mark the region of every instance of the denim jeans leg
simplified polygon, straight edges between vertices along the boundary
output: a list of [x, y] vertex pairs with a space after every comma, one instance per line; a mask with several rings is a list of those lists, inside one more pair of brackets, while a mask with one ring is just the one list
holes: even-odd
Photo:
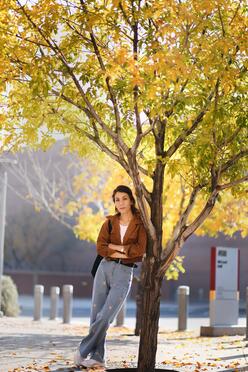
[[103, 307], [109, 292], [110, 288], [108, 280], [108, 272], [106, 272], [105, 266], [103, 261], [102, 261], [99, 266], [94, 279], [92, 297], [91, 308], [90, 321], [90, 325], [95, 322], [98, 313], [102, 308]]
[[[113, 262], [105, 262], [102, 266], [105, 277], [97, 276], [101, 279], [106, 279], [107, 277], [106, 283], [110, 283], [110, 289], [103, 306], [101, 309], [96, 306], [92, 313], [92, 323], [90, 327], [89, 334], [82, 341], [80, 345], [80, 352], [82, 357], [86, 358], [89, 353], [91, 357], [101, 362], [104, 362], [104, 345], [107, 331], [111, 323], [123, 304], [127, 296], [131, 286], [133, 272], [132, 268]], [[96, 296], [97, 298], [98, 289], [103, 287], [96, 287]], [[96, 317], [93, 315], [97, 314]]]
[[[109, 271], [104, 263], [104, 259], [98, 269], [94, 279], [93, 288], [92, 301], [91, 308], [90, 325], [95, 322], [98, 313], [102, 308], [105, 302], [110, 288], [108, 283], [107, 283], [109, 275]], [[105, 352], [105, 339], [98, 347], [98, 352], [100, 352], [100, 359], [96, 352], [96, 348], [93, 349], [90, 354], [90, 358], [94, 359], [101, 362], [103, 361]]]
[[[109, 322], [108, 326], [112, 322], [122, 306], [128, 295], [131, 285], [133, 273], [133, 269], [119, 264], [114, 263], [115, 269], [112, 277], [110, 281], [111, 283], [111, 289], [109, 293], [107, 301], [108, 303], [112, 305], [112, 311], [108, 313], [106, 308], [102, 310], [109, 315]], [[102, 333], [102, 340], [100, 339], [94, 350], [91, 354], [91, 358], [100, 361], [104, 361], [105, 349], [105, 343], [107, 330], [106, 328], [106, 332]]]

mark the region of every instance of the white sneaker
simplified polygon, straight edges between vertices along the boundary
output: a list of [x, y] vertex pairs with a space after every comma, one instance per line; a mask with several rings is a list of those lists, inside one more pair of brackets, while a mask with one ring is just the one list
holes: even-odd
[[105, 364], [93, 359], [86, 359], [80, 364], [83, 366], [87, 368], [95, 368], [100, 367], [105, 368]]
[[86, 360], [83, 358], [82, 357], [78, 348], [77, 349], [74, 355], [74, 364], [78, 367], [83, 365], [82, 363]]

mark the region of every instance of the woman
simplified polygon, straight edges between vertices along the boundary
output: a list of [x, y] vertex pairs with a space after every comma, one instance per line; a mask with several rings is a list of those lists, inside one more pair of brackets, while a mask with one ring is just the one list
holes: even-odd
[[[93, 289], [91, 315], [89, 334], [84, 338], [75, 354], [74, 361], [77, 366], [92, 367], [105, 367], [105, 342], [106, 334], [110, 324], [118, 313], [124, 302], [129, 292], [132, 281], [135, 262], [141, 261], [146, 247], [147, 237], [146, 232], [135, 204], [135, 200], [130, 188], [121, 184], [113, 192], [112, 198], [115, 205], [116, 214], [112, 216], [108, 216], [101, 229], [97, 241], [97, 248], [98, 254], [104, 257], [97, 270], [94, 281]], [[90, 359], [86, 359], [88, 355]]]

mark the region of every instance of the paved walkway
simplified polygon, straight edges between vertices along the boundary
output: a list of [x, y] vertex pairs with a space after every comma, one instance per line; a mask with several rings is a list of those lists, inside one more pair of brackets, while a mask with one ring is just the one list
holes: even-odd
[[[66, 372], [79, 371], [73, 364], [73, 353], [83, 335], [87, 334], [88, 322], [78, 320], [69, 325], [62, 324], [60, 319], [56, 321], [44, 320], [35, 323], [31, 318], [24, 317], [12, 318], [0, 318], [0, 372], [30, 372], [34, 371], [45, 372]], [[177, 332], [172, 329], [160, 327], [157, 356], [157, 367], [180, 372], [201, 372], [205, 371], [226, 372], [248, 371], [248, 341], [245, 341], [243, 336], [211, 338], [199, 338], [199, 328], [183, 332]], [[128, 367], [136, 367], [139, 337], [133, 336], [132, 328], [123, 328], [111, 327], [108, 333], [107, 347], [108, 349], [107, 364], [109, 368]]]

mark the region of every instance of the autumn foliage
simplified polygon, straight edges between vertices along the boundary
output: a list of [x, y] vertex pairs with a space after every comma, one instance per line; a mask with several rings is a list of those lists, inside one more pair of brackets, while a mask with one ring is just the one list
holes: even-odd
[[[1, 123], [3, 130], [3, 149], [19, 150], [25, 146], [47, 149], [54, 141], [54, 133], [60, 133], [68, 138], [70, 148], [84, 156], [87, 152], [89, 141], [93, 143], [121, 166], [132, 180], [142, 218], [149, 235], [149, 241], [145, 261], [146, 269], [144, 279], [145, 286], [143, 307], [151, 323], [142, 326], [139, 371], [154, 370], [159, 311], [159, 289], [165, 272], [180, 250], [183, 244], [204, 222], [227, 190], [231, 190], [228, 196], [232, 207], [232, 198], [240, 199], [241, 206], [246, 195], [245, 182], [247, 178], [247, 36], [247, 6], [243, 0], [210, 0], [206, 1], [190, 0], [120, 0], [65, 1], [43, 0], [22, 2], [1, 0], [0, 70], [1, 74]], [[180, 186], [182, 198], [172, 197], [171, 190]], [[174, 205], [180, 211], [174, 220]], [[172, 212], [168, 214], [166, 204]]]

